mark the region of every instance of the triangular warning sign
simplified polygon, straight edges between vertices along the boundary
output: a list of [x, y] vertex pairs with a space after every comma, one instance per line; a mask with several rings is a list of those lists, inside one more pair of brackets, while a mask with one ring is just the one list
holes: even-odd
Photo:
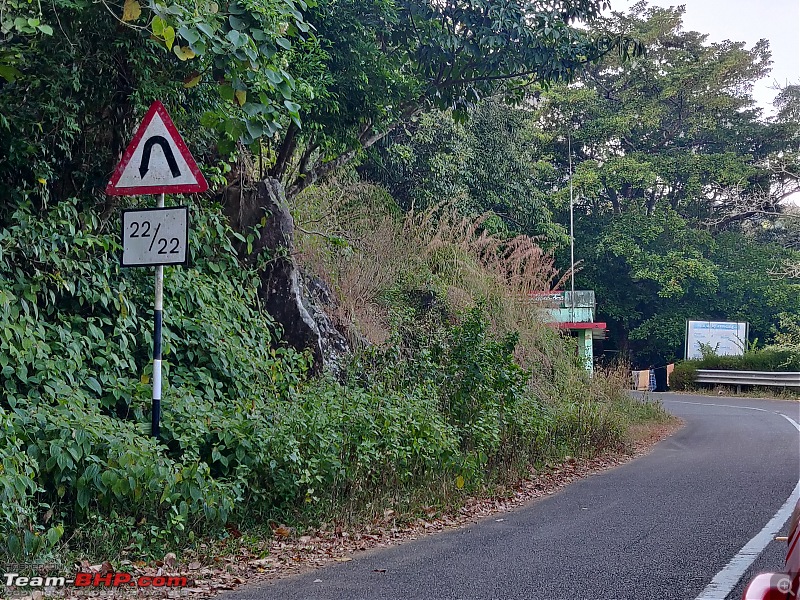
[[156, 100], [151, 106], [122, 157], [106, 188], [106, 195], [132, 195], [170, 193], [191, 193], [202, 192], [208, 189], [208, 185], [162, 103]]

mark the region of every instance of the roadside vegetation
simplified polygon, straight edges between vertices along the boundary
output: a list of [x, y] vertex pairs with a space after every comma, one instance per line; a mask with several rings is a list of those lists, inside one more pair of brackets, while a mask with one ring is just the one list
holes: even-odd
[[[800, 344], [791, 344], [791, 340], [784, 338], [788, 343], [772, 345], [761, 348], [750, 348], [741, 356], [719, 356], [711, 348], [707, 348], [700, 359], [682, 361], [677, 364], [670, 377], [670, 386], [678, 390], [700, 389], [705, 386], [696, 383], [697, 369], [720, 370], [784, 372], [800, 372]], [[762, 394], [766, 391], [774, 394], [775, 390], [756, 390]], [[788, 390], [784, 390], [777, 393], [786, 394]]]
[[280, 345], [274, 324], [257, 308], [255, 274], [240, 264], [231, 243], [235, 237], [215, 207], [194, 208], [190, 268], [169, 270], [166, 283], [165, 406], [160, 444], [148, 437], [151, 276], [140, 270], [121, 270], [115, 258], [118, 241], [93, 214], [64, 201], [45, 218], [31, 219], [30, 208], [18, 207], [14, 225], [2, 232], [2, 317], [0, 321], [3, 385], [2, 540], [6, 558], [78, 555], [90, 547], [147, 557], [188, 547], [207, 536], [226, 535], [225, 525], [241, 528], [272, 522], [310, 524], [394, 510], [404, 515], [434, 503], [445, 507], [525, 474], [529, 467], [547, 460], [625, 450], [629, 442], [627, 424], [665, 418], [659, 407], [627, 398], [621, 377], [599, 375], [590, 383], [568, 343], [529, 312], [526, 321], [513, 321], [525, 313], [524, 287], [552, 275], [552, 260], [527, 241], [528, 261], [519, 266], [517, 280], [504, 278], [495, 260], [510, 268], [517, 256], [497, 253], [500, 243], [468, 226], [442, 223], [434, 231], [423, 217], [365, 210], [369, 198], [353, 204], [356, 215], [386, 219], [384, 226], [362, 231], [364, 251], [338, 244], [317, 253], [342, 267], [331, 274], [333, 285], [353, 284], [349, 264], [395, 274], [362, 292], [364, 312], [354, 316], [352, 332], [370, 330], [374, 340], [349, 357], [340, 377], [308, 378], [308, 356]]

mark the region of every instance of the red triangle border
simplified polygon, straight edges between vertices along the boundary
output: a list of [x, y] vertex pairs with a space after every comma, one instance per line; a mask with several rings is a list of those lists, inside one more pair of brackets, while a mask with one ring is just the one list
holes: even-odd
[[[132, 196], [137, 195], [169, 193], [194, 193], [205, 192], [208, 188], [208, 184], [162, 103], [156, 99], [152, 104], [143, 119], [132, 140], [126, 149], [105, 190], [106, 195]], [[152, 186], [116, 187], [119, 179], [130, 161], [146, 130], [156, 113], [160, 116], [167, 130], [180, 153], [196, 179], [196, 183]]]

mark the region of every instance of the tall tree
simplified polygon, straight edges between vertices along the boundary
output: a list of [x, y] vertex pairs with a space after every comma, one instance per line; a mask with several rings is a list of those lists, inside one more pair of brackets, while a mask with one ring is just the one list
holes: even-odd
[[744, 233], [733, 231], [713, 233], [693, 226], [668, 205], [660, 205], [649, 215], [642, 208], [629, 210], [620, 215], [608, 214], [598, 219], [579, 219], [576, 231], [576, 253], [583, 261], [583, 269], [578, 275], [579, 284], [595, 290], [598, 301], [598, 319], [609, 323], [609, 345], [633, 360], [637, 366], [660, 365], [682, 357], [685, 323], [689, 319], [738, 320], [750, 322], [751, 335], [763, 342], [770, 339], [783, 313], [800, 314], [800, 286], [774, 276], [787, 259], [799, 256], [773, 243], [763, 243]]
[[364, 176], [384, 185], [404, 208], [424, 208], [448, 202], [455, 209], [467, 214], [494, 213], [494, 219], [484, 223], [510, 232], [545, 237], [543, 244], [555, 245], [567, 242], [565, 227], [553, 222], [550, 192], [558, 183], [558, 173], [549, 156], [549, 135], [538, 128], [527, 109], [510, 105], [497, 99], [486, 99], [470, 109], [468, 119], [463, 123], [455, 122], [449, 112], [435, 111], [425, 114], [415, 122], [392, 133], [361, 170]]
[[579, 86], [563, 86], [549, 94], [541, 111], [541, 126], [570, 133], [577, 168], [575, 176], [576, 190], [593, 211], [609, 210], [618, 214], [639, 207], [650, 213], [663, 201], [688, 219], [718, 230], [760, 212], [779, 213], [778, 204], [798, 187], [784, 173], [775, 168], [775, 159], [796, 143], [795, 127], [784, 120], [766, 121], [750, 96], [753, 84], [769, 72], [770, 58], [767, 40], [762, 40], [749, 50], [740, 42], [708, 43], [706, 35], [681, 29], [683, 8], [649, 7], [642, 1], [627, 14], [614, 13], [599, 24], [603, 31], [635, 36], [648, 46], [648, 53], [624, 66], [611, 54], [587, 68]]
[[[793, 253], [766, 242], [763, 223], [783, 219], [781, 201], [797, 190], [797, 143], [796, 98], [791, 87], [780, 96], [777, 117], [767, 119], [751, 98], [752, 84], [769, 72], [769, 45], [763, 40], [750, 49], [737, 42], [709, 43], [706, 35], [682, 29], [683, 8], [649, 7], [642, 1], [627, 14], [614, 13], [597, 25], [608, 31], [636, 36], [648, 46], [648, 54], [623, 64], [610, 55], [587, 67], [579, 84], [556, 86], [544, 94], [535, 114], [542, 128], [554, 134], [552, 149], [561, 178], [558, 206], [568, 194], [568, 146], [573, 150], [577, 256], [585, 262], [577, 278], [580, 286], [597, 290], [599, 318], [610, 323], [611, 342], [643, 366], [680, 357], [684, 323], [687, 318], [742, 319], [751, 321], [753, 335], [767, 340], [782, 311], [800, 310], [795, 286], [784, 280], [775, 280], [773, 275]], [[566, 251], [561, 252], [562, 265], [567, 263]]]

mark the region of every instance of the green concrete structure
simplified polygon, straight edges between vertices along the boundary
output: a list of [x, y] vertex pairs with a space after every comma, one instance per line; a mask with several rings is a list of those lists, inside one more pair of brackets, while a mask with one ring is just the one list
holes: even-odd
[[576, 292], [564, 291], [540, 292], [531, 294], [532, 299], [545, 320], [560, 328], [575, 333], [578, 340], [578, 350], [589, 374], [593, 374], [593, 339], [604, 339], [605, 335], [606, 323], [598, 323], [594, 321], [596, 304], [594, 291], [588, 290], [574, 291]]

